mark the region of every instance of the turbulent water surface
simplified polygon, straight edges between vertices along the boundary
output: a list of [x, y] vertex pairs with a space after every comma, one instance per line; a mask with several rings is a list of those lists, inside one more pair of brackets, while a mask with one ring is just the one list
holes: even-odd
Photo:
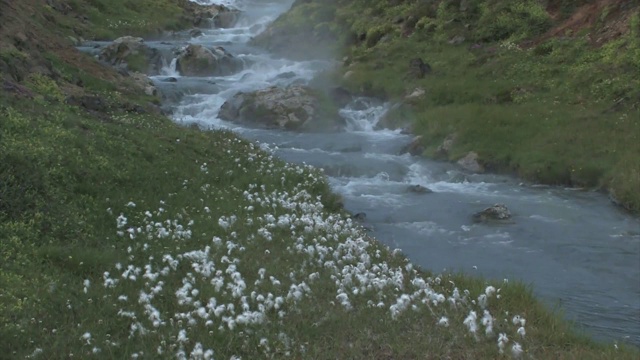
[[[371, 99], [358, 99], [341, 110], [341, 114], [348, 122], [348, 131], [336, 134], [305, 134], [247, 128], [217, 118], [219, 107], [236, 92], [307, 82], [320, 70], [333, 65], [323, 61], [292, 61], [279, 58], [247, 45], [248, 40], [291, 6], [292, 0], [232, 0], [226, 1], [198, 1], [202, 3], [221, 3], [243, 9], [243, 14], [236, 28], [204, 30], [205, 36], [192, 39], [185, 35], [159, 42], [147, 42], [165, 53], [167, 66], [153, 79], [166, 94], [183, 94], [173, 108], [174, 121], [214, 129], [231, 129], [243, 137], [276, 146], [276, 155], [288, 161], [310, 164], [324, 168], [335, 191], [343, 195], [347, 210], [367, 213], [365, 224], [376, 238], [392, 247], [401, 248], [416, 264], [434, 271], [461, 271], [497, 279], [518, 279], [533, 285], [535, 292], [550, 305], [561, 305], [569, 318], [576, 321], [597, 338], [623, 340], [640, 345], [640, 221], [615, 208], [603, 194], [523, 184], [516, 179], [501, 176], [468, 174], [456, 166], [397, 154], [411, 138], [396, 131], [373, 130], [376, 122], [389, 106]], [[172, 51], [189, 43], [224, 47], [245, 62], [245, 70], [232, 76], [205, 78], [181, 77], [175, 70]], [[506, 203], [514, 215], [513, 223], [493, 226], [472, 223], [471, 214], [495, 203]], [[435, 192], [427, 194], [415, 194], [407, 191], [407, 186], [421, 184]], [[177, 82], [166, 82], [166, 77], [175, 77]]]

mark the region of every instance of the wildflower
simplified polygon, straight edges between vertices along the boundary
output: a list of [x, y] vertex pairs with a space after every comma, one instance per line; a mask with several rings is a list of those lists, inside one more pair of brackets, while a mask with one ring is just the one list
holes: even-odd
[[508, 337], [504, 333], [500, 333], [498, 339], [498, 341], [499, 353], [502, 354], [504, 353], [504, 349], [509, 340], [508, 341]]
[[520, 327], [521, 328], [518, 328], [517, 332], [523, 339], [525, 336], [526, 332], [524, 327]]
[[477, 326], [476, 322], [477, 316], [476, 312], [472, 311], [471, 310], [469, 314], [467, 317], [463, 322], [463, 324], [467, 326], [467, 327], [471, 333], [475, 334], [477, 330]]
[[449, 322], [448, 318], [443, 316], [443, 317], [439, 320], [438, 325], [442, 326], [447, 327], [449, 326]]
[[520, 344], [516, 342], [515, 342], [511, 349], [513, 357], [515, 358], [519, 358], [522, 355], [523, 351], [523, 350]]
[[484, 313], [483, 319], [482, 320], [482, 324], [486, 327], [485, 331], [486, 335], [491, 335], [493, 332], [493, 319], [489, 312], [490, 311], [485, 310]]
[[88, 332], [86, 332], [82, 335], [81, 340], [87, 341], [85, 342], [88, 344], [89, 344], [91, 340], [91, 334]]

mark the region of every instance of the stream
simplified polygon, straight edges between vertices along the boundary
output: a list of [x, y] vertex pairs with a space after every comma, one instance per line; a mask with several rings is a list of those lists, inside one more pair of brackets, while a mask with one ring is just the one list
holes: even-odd
[[[238, 24], [232, 29], [202, 29], [205, 35], [192, 39], [186, 32], [162, 41], [147, 41], [147, 45], [157, 48], [167, 56], [162, 75], [153, 77], [156, 87], [180, 100], [170, 104], [176, 123], [196, 124], [205, 129], [231, 129], [242, 137], [271, 145], [278, 157], [290, 162], [310, 164], [324, 169], [334, 190], [343, 196], [346, 209], [354, 213], [366, 212], [364, 224], [375, 238], [393, 248], [400, 248], [417, 266], [434, 271], [464, 272], [493, 279], [520, 280], [533, 286], [535, 294], [552, 307], [560, 306], [568, 319], [573, 320], [596, 339], [623, 341], [640, 346], [640, 220], [616, 208], [604, 194], [524, 183], [518, 179], [497, 175], [468, 173], [456, 165], [398, 154], [401, 148], [411, 141], [411, 136], [388, 130], [374, 130], [374, 126], [390, 105], [371, 99], [356, 99], [339, 112], [348, 124], [346, 131], [334, 134], [300, 133], [250, 128], [220, 120], [217, 116], [220, 106], [237, 92], [309, 82], [317, 72], [335, 65], [326, 61], [293, 61], [276, 57], [248, 45], [249, 40], [290, 7], [292, 0], [232, 0], [228, 1], [198, 1], [202, 3], [221, 3], [244, 10]], [[171, 49], [180, 48], [188, 43], [222, 47], [245, 62], [245, 69], [237, 74], [221, 77], [182, 77], [176, 72]], [[513, 215], [513, 223], [498, 225], [475, 224], [470, 215], [496, 203], [506, 203]], [[431, 189], [434, 193], [416, 194], [407, 191], [408, 186], [418, 184]], [[92, 42], [82, 45], [81, 50], [94, 53], [107, 43]], [[176, 82], [166, 82], [168, 77], [174, 77]]]

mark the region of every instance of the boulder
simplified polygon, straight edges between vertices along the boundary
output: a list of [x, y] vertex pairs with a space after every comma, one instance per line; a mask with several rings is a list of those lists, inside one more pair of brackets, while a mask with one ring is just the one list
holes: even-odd
[[485, 209], [474, 214], [473, 217], [474, 222], [479, 222], [506, 221], [511, 219], [511, 214], [508, 208], [503, 204], [496, 204], [492, 206]]
[[424, 62], [422, 58], [415, 58], [410, 60], [409, 67], [409, 71], [408, 75], [412, 78], [424, 78], [425, 75], [431, 73], [432, 69], [430, 65]]
[[110, 65], [126, 71], [135, 71], [153, 75], [159, 74], [162, 67], [162, 59], [161, 55], [157, 49], [153, 49], [146, 45], [143, 39], [136, 37], [126, 36], [117, 39], [101, 50], [98, 59]]
[[462, 158], [457, 161], [458, 165], [469, 171], [476, 173], [480, 173], [484, 172], [484, 168], [478, 161], [479, 157], [477, 153], [472, 151]]
[[403, 147], [400, 151], [400, 155], [407, 153], [408, 153], [413, 156], [417, 156], [421, 155], [424, 151], [424, 145], [422, 144], [423, 140], [423, 136], [419, 134], [419, 136], [414, 137], [411, 142]]
[[224, 120], [254, 124], [270, 128], [277, 128], [291, 130], [335, 130], [339, 125], [339, 117], [328, 114], [321, 115], [320, 102], [315, 93], [307, 87], [299, 85], [293, 85], [285, 88], [272, 87], [247, 93], [240, 92], [224, 103], [219, 111], [219, 117]]
[[134, 85], [143, 90], [146, 95], [151, 96], [158, 96], [159, 94], [157, 89], [155, 85], [151, 79], [147, 75], [139, 73], [132, 73], [130, 76], [134, 83]]
[[416, 185], [412, 185], [408, 186], [407, 191], [410, 192], [414, 193], [421, 194], [433, 193], [434, 192], [430, 189], [424, 186], [417, 184]]
[[212, 49], [208, 49], [201, 45], [190, 44], [182, 50], [178, 56], [176, 64], [176, 69], [184, 76], [222, 76], [229, 75], [241, 71], [243, 67], [243, 63], [240, 59], [236, 58], [223, 48], [218, 46]]
[[216, 28], [231, 28], [235, 26], [238, 20], [240, 15], [240, 10], [225, 8], [220, 10], [213, 20], [213, 23]]

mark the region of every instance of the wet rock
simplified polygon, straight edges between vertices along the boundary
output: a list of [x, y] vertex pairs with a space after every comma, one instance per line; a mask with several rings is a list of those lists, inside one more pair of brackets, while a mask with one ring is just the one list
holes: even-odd
[[469, 171], [476, 173], [480, 173], [484, 172], [484, 168], [478, 161], [479, 157], [477, 153], [472, 151], [462, 158], [457, 161], [458, 165]]
[[239, 18], [241, 12], [239, 10], [226, 8], [224, 10], [219, 12], [213, 19], [213, 23], [216, 28], [231, 28], [235, 26]]
[[158, 75], [162, 67], [162, 58], [160, 52], [156, 49], [151, 48], [147, 46], [142, 38], [136, 37], [126, 36], [117, 39], [103, 49], [98, 56], [98, 59], [110, 65], [126, 71], [135, 71], [153, 75]]
[[408, 76], [414, 78], [424, 78], [425, 75], [432, 72], [432, 68], [429, 64], [424, 62], [422, 58], [415, 58], [409, 61], [409, 71]]
[[422, 144], [423, 140], [423, 136], [419, 134], [419, 136], [414, 137], [412, 141], [401, 149], [399, 154], [402, 155], [408, 153], [413, 156], [417, 156], [421, 155], [424, 151], [424, 145]]
[[189, 44], [186, 48], [182, 50], [178, 56], [176, 66], [181, 75], [186, 76], [223, 76], [232, 74], [241, 71], [243, 67], [242, 61], [232, 55], [223, 48], [219, 46], [212, 49], [208, 49], [201, 45]]
[[173, 77], [168, 77], [160, 81], [165, 82], [174, 83], [178, 81], [177, 78]]
[[362, 212], [360, 212], [351, 216], [352, 219], [358, 221], [365, 221], [367, 216], [366, 213]]
[[147, 75], [139, 73], [132, 73], [130, 76], [134, 83], [134, 85], [143, 90], [146, 95], [151, 96], [159, 96], [158, 90], [151, 79]]
[[416, 193], [419, 194], [423, 194], [432, 193], [434, 192], [430, 189], [424, 186], [417, 184], [415, 185], [410, 185], [407, 189], [408, 192]]
[[331, 99], [338, 107], [342, 108], [344, 107], [353, 100], [353, 96], [349, 91], [342, 87], [336, 87], [329, 90], [329, 95]]
[[192, 38], [196, 38], [204, 35], [204, 33], [199, 29], [194, 29], [190, 31], [189, 34]]
[[502, 204], [496, 204], [472, 215], [474, 222], [493, 222], [498, 221], [503, 222], [511, 219], [511, 214], [509, 210], [506, 205]]
[[306, 86], [294, 85], [284, 88], [273, 87], [246, 93], [240, 92], [224, 103], [219, 111], [219, 117], [224, 120], [248, 123], [269, 128], [279, 128], [289, 130], [331, 130], [338, 125], [338, 115], [332, 117], [335, 119], [327, 119], [331, 116], [321, 115], [320, 103], [315, 93]]
[[438, 146], [436, 150], [436, 154], [441, 157], [447, 158], [452, 148], [457, 137], [457, 135], [455, 134], [450, 134], [444, 139], [442, 144]]
[[275, 78], [276, 79], [291, 79], [295, 77], [296, 77], [296, 73], [292, 71], [288, 71], [290, 72], [285, 72], [277, 75]]

